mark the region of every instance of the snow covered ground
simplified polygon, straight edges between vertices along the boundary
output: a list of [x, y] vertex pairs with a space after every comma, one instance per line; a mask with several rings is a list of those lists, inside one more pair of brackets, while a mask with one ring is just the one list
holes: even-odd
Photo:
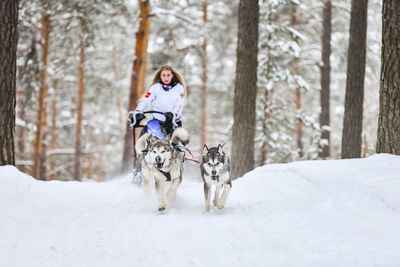
[[326, 161], [310, 161], [270, 165], [258, 168], [235, 181], [226, 206], [222, 211], [212, 207], [210, 214], [204, 213], [202, 185], [199, 180], [197, 169], [189, 163], [176, 203], [168, 205], [166, 213], [158, 214], [156, 196], [145, 197], [140, 188], [130, 183], [130, 177], [123, 177], [106, 183], [84, 182], [43, 182], [35, 180], [10, 166], [0, 167], [0, 266], [144, 266], [183, 266], [308, 266], [363, 266], [400, 266], [400, 157], [382, 154], [363, 159]]

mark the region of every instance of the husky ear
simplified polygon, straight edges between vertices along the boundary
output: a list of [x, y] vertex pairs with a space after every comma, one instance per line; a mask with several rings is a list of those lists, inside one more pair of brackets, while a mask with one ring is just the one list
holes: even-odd
[[219, 144], [217, 148], [217, 153], [222, 154], [222, 149], [223, 145]]
[[152, 142], [151, 138], [147, 138], [146, 141], [146, 146], [147, 148], [150, 147], [151, 142]]
[[203, 155], [206, 155], [208, 152], [209, 151], [207, 146], [205, 145], [204, 144], [203, 151]]

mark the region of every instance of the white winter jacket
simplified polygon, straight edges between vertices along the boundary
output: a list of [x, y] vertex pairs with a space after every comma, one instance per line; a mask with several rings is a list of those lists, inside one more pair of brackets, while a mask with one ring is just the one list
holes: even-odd
[[[152, 85], [144, 97], [140, 101], [136, 108], [136, 111], [141, 112], [145, 111], [152, 102], [154, 106], [153, 110], [165, 113], [166, 112], [171, 112], [175, 114], [177, 122], [181, 119], [181, 113], [183, 108], [184, 102], [184, 89], [182, 85], [178, 83], [173, 87], [168, 90], [163, 89], [161, 83], [157, 83]], [[155, 113], [153, 117], [161, 121], [165, 121], [165, 117], [163, 115]]]

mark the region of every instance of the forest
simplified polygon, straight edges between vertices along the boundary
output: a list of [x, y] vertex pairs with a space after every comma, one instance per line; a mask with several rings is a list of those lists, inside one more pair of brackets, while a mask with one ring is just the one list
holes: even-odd
[[12, 165], [40, 180], [86, 180], [105, 181], [132, 169], [132, 135], [128, 120], [128, 112], [134, 110], [141, 96], [147, 92], [154, 74], [161, 65], [168, 64], [178, 71], [185, 80], [187, 101], [182, 114], [183, 127], [189, 131], [191, 140], [188, 146], [195, 155], [202, 154], [203, 144], [212, 145], [225, 144], [223, 148], [231, 154], [234, 178], [239, 177], [258, 166], [304, 160], [358, 158], [366, 157], [376, 153], [400, 154], [400, 2], [396, 0], [263, 0], [259, 1], [201, 0], [137, 0], [89, 0], [85, 1], [69, 0], [1, 0], [0, 9], [0, 165]]

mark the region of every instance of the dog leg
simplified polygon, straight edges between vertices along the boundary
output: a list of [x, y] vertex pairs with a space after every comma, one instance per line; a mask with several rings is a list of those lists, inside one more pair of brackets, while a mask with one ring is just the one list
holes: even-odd
[[151, 191], [151, 190], [154, 186], [154, 177], [152, 176], [150, 171], [146, 168], [147, 169], [142, 169], [143, 183], [143, 188], [144, 192], [146, 195], [150, 195]]
[[173, 181], [166, 195], [168, 201], [175, 201], [176, 197], [177, 190], [179, 186], [180, 185], [182, 180], [180, 179], [176, 179], [178, 180]]
[[224, 189], [220, 199], [218, 200], [217, 207], [220, 209], [224, 208], [227, 198], [232, 186], [230, 182], [229, 184], [224, 184]]
[[222, 189], [223, 183], [218, 183], [220, 184], [217, 184], [215, 191], [214, 198], [213, 202], [214, 206], [217, 206], [220, 196], [220, 190]]
[[143, 186], [144, 192], [146, 195], [150, 195], [151, 191], [151, 187], [149, 179], [144, 179], [143, 182]]
[[158, 207], [158, 211], [162, 211], [166, 209], [166, 206], [164, 198], [164, 182], [162, 181], [157, 181], [156, 179], [155, 185], [158, 197], [159, 206]]
[[210, 211], [210, 202], [211, 190], [211, 186], [210, 186], [206, 183], [204, 183], [204, 188], [205, 204], [205, 211], [208, 212]]

